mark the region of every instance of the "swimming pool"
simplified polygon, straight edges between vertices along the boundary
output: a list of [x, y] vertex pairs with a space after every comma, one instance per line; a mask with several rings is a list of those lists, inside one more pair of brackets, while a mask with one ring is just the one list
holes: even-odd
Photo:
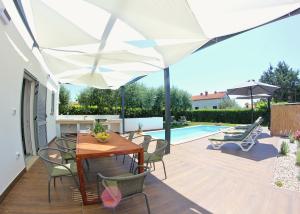
[[[213, 134], [221, 131], [230, 127], [224, 126], [203, 125], [198, 125], [196, 126], [187, 127], [183, 128], [179, 128], [171, 129], [171, 144], [177, 144], [193, 140]], [[154, 131], [144, 132], [145, 135], [150, 135], [154, 138], [161, 139], [165, 139], [165, 132], [164, 130], [160, 130], [158, 131]]]

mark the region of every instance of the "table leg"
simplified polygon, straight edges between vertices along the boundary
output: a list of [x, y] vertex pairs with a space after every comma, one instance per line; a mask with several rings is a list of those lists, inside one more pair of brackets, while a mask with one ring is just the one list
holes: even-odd
[[77, 171], [79, 180], [80, 190], [82, 196], [83, 204], [86, 205], [87, 203], [87, 196], [85, 188], [84, 172], [83, 165], [83, 159], [77, 157], [76, 159], [77, 167]]
[[[142, 148], [138, 153], [138, 165], [139, 165], [143, 166], [144, 164], [144, 151]], [[138, 169], [139, 173], [143, 173], [144, 172], [144, 168], [140, 167]]]

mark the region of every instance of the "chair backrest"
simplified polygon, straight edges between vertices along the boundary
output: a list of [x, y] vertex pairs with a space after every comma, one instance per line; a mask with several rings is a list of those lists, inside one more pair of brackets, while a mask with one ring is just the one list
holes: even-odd
[[260, 119], [258, 122], [256, 121], [252, 124], [251, 124], [247, 130], [240, 136], [241, 139], [245, 139], [247, 137], [260, 125], [262, 121]]
[[167, 141], [162, 139], [158, 139], [157, 142], [155, 151], [156, 155], [158, 155], [163, 156], [165, 153], [166, 148], [168, 144], [168, 143]]
[[58, 148], [65, 151], [66, 150], [72, 150], [76, 148], [76, 142], [72, 139], [63, 138], [59, 138], [55, 140], [55, 144], [59, 147]]
[[144, 135], [144, 139], [142, 144], [140, 145], [143, 147], [144, 151], [147, 151], [149, 147], [149, 145], [152, 139], [151, 135]]
[[47, 148], [40, 149], [38, 152], [39, 157], [41, 158], [46, 167], [49, 174], [52, 172], [54, 167], [58, 165], [62, 165], [62, 160], [61, 153], [65, 152], [59, 149], [51, 148], [47, 147]]
[[155, 151], [151, 153], [154, 158], [155, 156], [155, 159], [160, 160], [162, 159], [165, 154], [165, 151], [168, 144], [166, 140], [160, 139], [155, 139], [151, 141], [156, 141], [156, 144]]
[[131, 133], [130, 131], [127, 139], [130, 141], [132, 141], [135, 134], [135, 132], [133, 130]]
[[108, 180], [104, 179], [102, 180], [102, 184], [106, 187], [110, 188], [111, 187], [117, 186], [117, 187], [121, 194], [123, 198], [126, 197], [143, 192], [144, 182], [145, 179], [149, 172], [149, 170], [148, 169], [144, 169], [146, 170], [142, 173], [134, 175], [130, 175], [125, 177], [119, 177], [109, 178]]
[[263, 118], [261, 116], [257, 118], [254, 123], [262, 123], [263, 122]]

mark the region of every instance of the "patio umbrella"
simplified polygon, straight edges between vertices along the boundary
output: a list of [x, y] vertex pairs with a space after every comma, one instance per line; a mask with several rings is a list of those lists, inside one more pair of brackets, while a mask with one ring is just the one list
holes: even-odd
[[[255, 99], [267, 99], [273, 97], [271, 95], [267, 94], [256, 94], [258, 95], [253, 95], [252, 98]], [[236, 97], [236, 99], [251, 99], [251, 96], [238, 96], [240, 97]]]
[[228, 95], [241, 95], [250, 97], [251, 101], [251, 107], [252, 113], [251, 120], [253, 123], [253, 100], [255, 95], [263, 95], [261, 94], [271, 95], [273, 94], [275, 90], [279, 89], [279, 87], [277, 86], [272, 85], [264, 83], [253, 81], [255, 80], [249, 80], [245, 82], [240, 84], [233, 88], [227, 90]]

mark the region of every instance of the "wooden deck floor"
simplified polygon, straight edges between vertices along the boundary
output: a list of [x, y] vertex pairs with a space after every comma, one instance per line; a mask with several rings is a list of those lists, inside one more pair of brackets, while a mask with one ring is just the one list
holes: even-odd
[[[276, 157], [279, 138], [270, 138], [266, 132], [249, 153], [242, 152], [236, 145], [225, 145], [222, 150], [212, 150], [206, 138], [179, 145], [172, 146], [172, 153], [165, 158], [168, 176], [168, 180], [163, 180], [163, 170], [160, 164], [156, 164], [156, 170], [147, 178], [145, 191], [149, 196], [151, 211], [155, 214], [170, 214], [227, 213], [281, 213], [300, 213], [300, 193], [288, 191], [273, 187], [272, 181], [274, 161]], [[74, 184], [71, 179], [65, 178], [61, 184], [58, 180], [56, 189], [52, 188], [52, 204], [47, 202], [47, 179], [46, 170], [39, 159], [34, 165], [21, 179], [0, 205], [0, 213], [28, 213], [32, 214], [45, 213], [82, 213], [86, 214], [91, 213], [105, 214], [112, 212], [98, 205], [82, 206], [78, 193], [74, 188]], [[117, 174], [128, 170], [128, 165], [121, 164], [121, 157], [117, 162], [113, 157], [91, 161], [90, 182], [94, 180], [96, 171], [100, 171], [107, 175]], [[117, 213], [139, 214], [146, 213], [146, 209], [143, 198], [135, 198], [124, 202], [117, 208]]]

